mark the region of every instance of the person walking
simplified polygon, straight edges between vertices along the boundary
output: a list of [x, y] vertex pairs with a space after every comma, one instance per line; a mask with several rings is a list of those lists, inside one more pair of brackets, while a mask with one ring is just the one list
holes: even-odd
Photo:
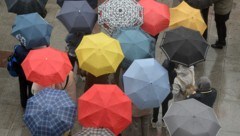
[[226, 45], [226, 41], [227, 31], [226, 23], [229, 18], [230, 13], [232, 8], [233, 2], [233, 0], [213, 0], [214, 5], [215, 19], [217, 31], [218, 39], [215, 43], [215, 44], [210, 45], [214, 48], [221, 49]]
[[194, 92], [190, 95], [189, 95], [188, 99], [193, 98], [197, 100], [210, 107], [213, 107], [215, 101], [217, 96], [217, 92], [216, 89], [211, 87], [211, 82], [208, 77], [204, 76], [202, 76], [197, 83], [197, 88], [195, 94]]
[[[168, 103], [173, 97], [173, 95], [171, 91], [172, 91], [172, 85], [174, 82], [174, 80], [177, 75], [175, 70], [174, 69], [176, 68], [176, 64], [167, 59], [165, 59], [162, 65], [168, 72], [169, 78], [170, 87], [170, 91], [169, 95], [165, 98], [161, 105], [162, 105], [162, 117], [164, 116], [168, 109]], [[158, 117], [159, 111], [159, 107], [157, 107], [153, 109], [153, 117], [151, 121], [151, 124], [153, 128], [157, 128], [159, 126]]]
[[26, 107], [27, 102], [28, 98], [30, 98], [32, 95], [31, 91], [32, 83], [32, 82], [27, 80], [23, 70], [21, 66], [21, 64], [24, 60], [28, 54], [30, 50], [26, 49], [24, 45], [20, 44], [21, 45], [15, 45], [15, 51], [14, 56], [17, 60], [16, 70], [18, 74], [19, 85], [20, 93], [20, 100], [22, 108], [25, 109]]
[[194, 66], [187, 67], [180, 64], [179, 64], [177, 68], [175, 70], [177, 74], [177, 75], [174, 80], [172, 94], [173, 92], [173, 97], [174, 101], [178, 101], [183, 100], [185, 99], [185, 95], [183, 94], [185, 94], [186, 86], [190, 84], [194, 85], [195, 83], [195, 77]]

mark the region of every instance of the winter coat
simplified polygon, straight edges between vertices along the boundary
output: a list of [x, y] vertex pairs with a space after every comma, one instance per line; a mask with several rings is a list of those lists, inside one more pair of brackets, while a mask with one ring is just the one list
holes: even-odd
[[231, 9], [232, 9], [233, 1], [234, 0], [213, 0], [214, 6], [214, 10], [216, 14], [221, 15], [225, 15], [229, 13], [230, 13]]
[[194, 85], [195, 83], [195, 77], [194, 66], [186, 67], [182, 65], [179, 65], [177, 69], [175, 69], [175, 70], [177, 74], [176, 78], [174, 79], [173, 88], [172, 92], [174, 97], [174, 101], [178, 101], [186, 99], [184, 95], [186, 86], [190, 84]]
[[51, 88], [61, 90], [66, 90], [66, 91], [70, 97], [70, 99], [71, 97], [73, 101], [76, 102], [76, 83], [74, 77], [74, 75], [72, 71], [71, 70], [68, 76], [68, 82], [67, 79], [63, 82], [58, 84], [56, 84], [46, 87], [44, 87], [36, 83], [33, 83], [32, 87], [31, 91], [32, 89], [32, 92], [34, 95], [45, 88]]
[[189, 96], [189, 100], [191, 98], [193, 98], [197, 100], [210, 107], [213, 107], [213, 105], [215, 101], [217, 96], [217, 92], [216, 89], [212, 88], [210, 90], [206, 91], [197, 91], [196, 93]]

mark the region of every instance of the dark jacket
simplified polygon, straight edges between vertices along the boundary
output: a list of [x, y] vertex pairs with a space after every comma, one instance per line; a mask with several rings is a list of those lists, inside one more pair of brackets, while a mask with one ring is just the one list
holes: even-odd
[[17, 60], [17, 65], [18, 63], [17, 68], [17, 72], [19, 76], [25, 76], [25, 75], [21, 66], [21, 64], [24, 60], [28, 54], [30, 50], [26, 49], [23, 45], [18, 46], [16, 45], [17, 46], [15, 50], [15, 54], [14, 55]]
[[175, 63], [170, 61], [167, 59], [165, 59], [162, 65], [168, 72], [170, 85], [172, 86], [173, 83], [175, 78], [177, 75], [175, 69], [174, 71], [175, 65]]
[[212, 88], [208, 91], [201, 92], [197, 91], [196, 93], [189, 96], [189, 100], [191, 98], [193, 98], [197, 100], [210, 107], [213, 107], [213, 105], [215, 101], [217, 96], [217, 92], [216, 89]]
[[65, 41], [68, 45], [67, 44], [68, 49], [68, 53], [69, 53], [73, 56], [75, 56], [75, 49], [77, 48], [81, 41], [84, 35], [83, 33], [72, 33], [68, 34], [65, 40]]

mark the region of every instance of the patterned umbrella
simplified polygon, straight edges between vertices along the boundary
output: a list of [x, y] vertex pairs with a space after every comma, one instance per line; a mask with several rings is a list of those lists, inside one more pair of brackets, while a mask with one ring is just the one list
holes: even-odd
[[28, 100], [26, 110], [23, 119], [30, 131], [33, 136], [59, 136], [61, 135], [66, 131], [72, 128], [73, 127], [76, 113], [76, 104], [75, 104], [64, 90], [58, 90], [47, 88], [46, 88], [35, 95]]
[[134, 0], [107, 0], [101, 4], [98, 8], [98, 23], [110, 34], [112, 34], [112, 32], [119, 28], [129, 27], [138, 26], [142, 25], [143, 21], [143, 7]]
[[105, 128], [87, 128], [83, 127], [81, 131], [74, 135], [72, 136], [114, 136], [114, 135], [109, 129]]

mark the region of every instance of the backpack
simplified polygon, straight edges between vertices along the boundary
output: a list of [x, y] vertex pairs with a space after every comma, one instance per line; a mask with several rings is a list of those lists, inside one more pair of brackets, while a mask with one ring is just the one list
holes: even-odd
[[14, 48], [14, 52], [8, 57], [7, 62], [8, 60], [7, 65], [7, 69], [9, 73], [12, 77], [17, 77], [18, 75], [17, 68], [18, 70], [18, 64], [17, 60], [15, 56], [15, 52], [16, 48], [20, 45], [16, 45]]

